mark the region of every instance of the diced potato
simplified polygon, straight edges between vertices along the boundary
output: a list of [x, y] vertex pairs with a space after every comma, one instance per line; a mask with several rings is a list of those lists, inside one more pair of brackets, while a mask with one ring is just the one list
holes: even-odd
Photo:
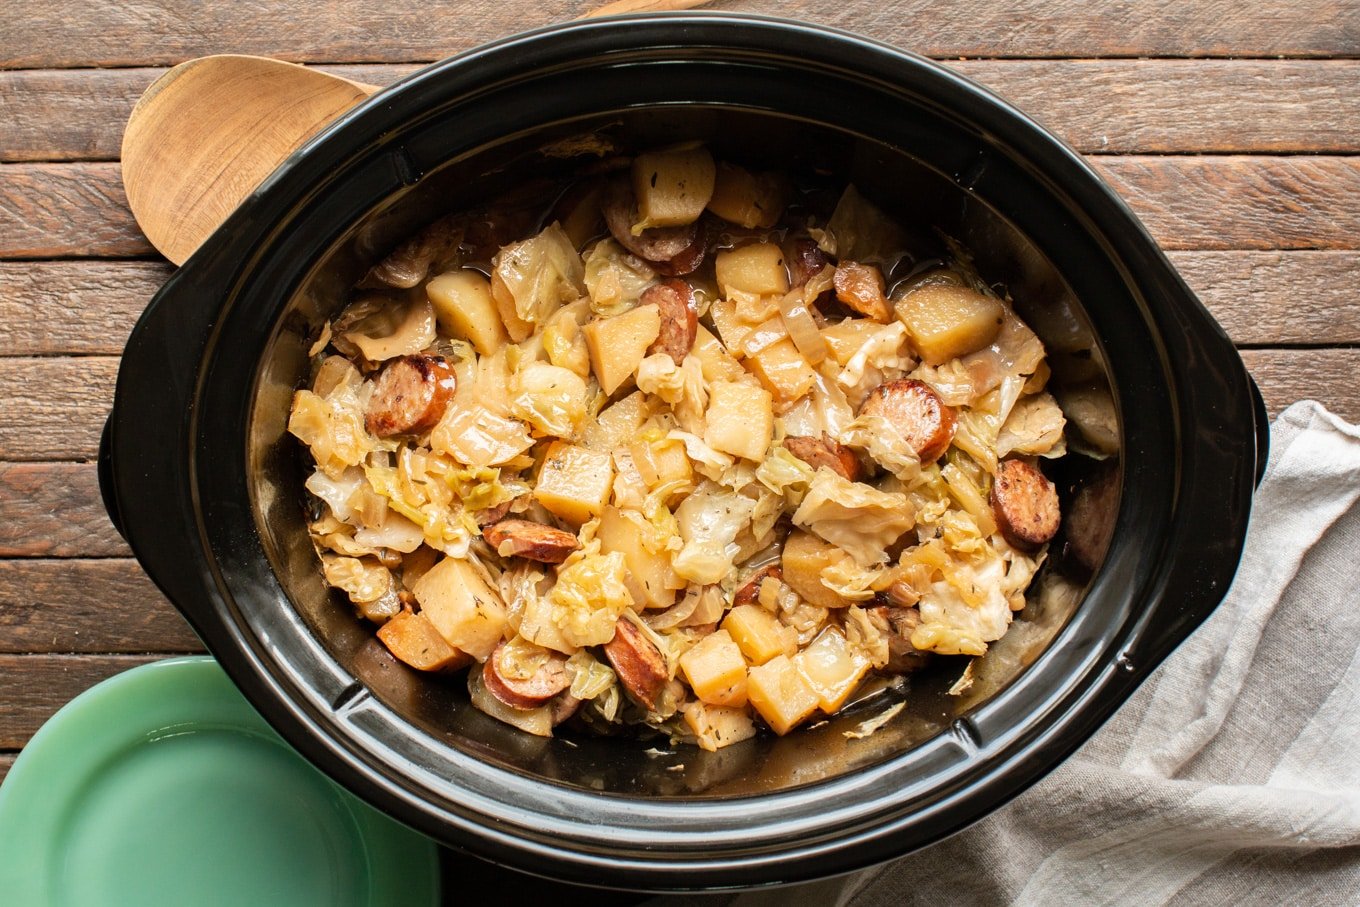
[[651, 152], [638, 155], [632, 163], [632, 179], [641, 221], [633, 227], [635, 233], [647, 228], [683, 226], [695, 222], [705, 209], [714, 191], [715, 167], [711, 154], [703, 146], [686, 149]]
[[759, 242], [733, 249], [725, 250], [717, 255], [715, 265], [716, 277], [720, 290], [725, 298], [734, 299], [744, 296], [781, 296], [789, 290], [788, 277], [782, 249], [777, 243]]
[[781, 654], [761, 665], [749, 669], [747, 681], [748, 702], [777, 734], [783, 735], [807, 718], [819, 707], [820, 699], [789, 657]]
[[778, 175], [771, 173], [756, 174], [736, 165], [723, 162], [717, 165], [713, 191], [707, 207], [717, 216], [742, 227], [767, 229], [774, 226], [786, 205], [785, 183]]
[[689, 459], [681, 442], [673, 440], [664, 440], [650, 443], [638, 440], [629, 447], [633, 460], [650, 490], [673, 482], [691, 482], [693, 472]]
[[[721, 352], [726, 356], [740, 369], [740, 365], [731, 354], [742, 349], [745, 342], [753, 330], [755, 325], [746, 322], [739, 316], [737, 302], [730, 300], [715, 300], [710, 307], [710, 314], [721, 339], [721, 345], [715, 344], [718, 348], [727, 347]], [[700, 354], [698, 350], [702, 337], [696, 340], [696, 355]], [[706, 380], [714, 380], [705, 373]], [[705, 331], [701, 326], [700, 331]]]
[[530, 337], [534, 331], [534, 324], [519, 317], [515, 304], [514, 296], [506, 285], [498, 272], [493, 272], [490, 281], [490, 290], [498, 313], [507, 333], [514, 342], [518, 343]]
[[685, 581], [676, 574], [666, 553], [653, 553], [646, 548], [637, 527], [616, 508], [609, 506], [604, 509], [595, 537], [600, 540], [602, 553], [606, 554], [617, 551], [623, 554], [627, 570], [624, 581], [635, 602], [646, 608], [665, 608], [675, 604], [676, 590], [685, 586]]
[[816, 374], [791, 339], [786, 337], [749, 356], [746, 360], [747, 366], [773, 395], [775, 400], [782, 404], [790, 403], [808, 393], [815, 383]]
[[434, 308], [439, 326], [452, 337], [469, 341], [480, 355], [489, 355], [509, 340], [492, 295], [490, 283], [486, 277], [474, 270], [462, 269], [442, 274], [432, 279], [426, 286], [426, 293]]
[[694, 694], [702, 701], [711, 705], [737, 707], [747, 704], [747, 666], [741, 651], [726, 630], [718, 630], [706, 636], [681, 656], [679, 664]]
[[526, 596], [523, 611], [519, 616], [519, 625], [513, 628], [526, 640], [539, 646], [559, 652], [569, 656], [578, 651], [579, 647], [568, 642], [562, 630], [553, 619], [553, 606], [551, 598], [546, 595]]
[[732, 608], [722, 622], [722, 629], [729, 634], [748, 662], [754, 665], [760, 665], [781, 654], [791, 656], [797, 651], [797, 633], [780, 623], [773, 613], [756, 604], [743, 604]]
[[848, 318], [842, 321], [822, 328], [821, 333], [829, 348], [832, 358], [843, 368], [875, 331], [879, 330], [882, 326], [868, 319], [862, 318]]
[[506, 610], [498, 591], [488, 583], [471, 563], [460, 558], [446, 557], [425, 574], [415, 585], [412, 592], [428, 620], [448, 644], [480, 661], [484, 661], [501, 640], [506, 624]]
[[1005, 311], [1001, 302], [969, 288], [936, 284], [923, 286], [907, 294], [896, 306], [897, 317], [905, 324], [913, 345], [928, 365], [939, 365], [953, 358], [971, 353], [988, 345], [995, 339], [1003, 323]]
[[701, 702], [692, 702], [685, 705], [682, 712], [687, 725], [695, 736], [698, 744], [702, 749], [713, 752], [723, 747], [754, 737], [757, 729], [745, 708], [729, 708], [708, 705]]
[[563, 308], [548, 321], [541, 335], [543, 350], [551, 364], [568, 369], [582, 378], [588, 378], [590, 374], [589, 353], [572, 304]]
[[[740, 363], [727, 351], [719, 340], [701, 324], [697, 329], [696, 340], [690, 353], [699, 359], [702, 373], [706, 382], [721, 380], [741, 380], [744, 371]], [[716, 306], [725, 304], [717, 301]]]
[[549, 511], [575, 525], [579, 525], [602, 513], [608, 501], [614, 474], [612, 459], [610, 454], [558, 441], [550, 445], [545, 455], [533, 495]]
[[610, 395], [635, 374], [650, 345], [657, 339], [661, 326], [659, 310], [656, 305], [644, 305], [612, 317], [590, 322], [583, 329], [593, 369], [603, 391]]
[[643, 392], [637, 391], [625, 397], [601, 411], [595, 419], [587, 423], [583, 433], [583, 444], [590, 449], [606, 453], [631, 442], [641, 430], [643, 425], [652, 414], [652, 406]]
[[705, 442], [716, 450], [755, 461], [762, 460], [773, 438], [773, 400], [769, 391], [746, 383], [716, 381], [710, 387], [709, 407], [706, 414]]
[[818, 697], [821, 708], [829, 714], [836, 712], [856, 688], [871, 666], [868, 657], [858, 649], [851, 647], [841, 630], [835, 627], [829, 627], [792, 659], [799, 672]]
[[452, 647], [439, 633], [424, 613], [403, 611], [390, 619], [377, 630], [377, 636], [398, 659], [413, 667], [423, 671], [436, 671], [458, 669], [472, 662], [471, 656]]
[[781, 558], [783, 581], [808, 602], [818, 607], [833, 608], [847, 607], [850, 603], [821, 583], [822, 571], [847, 556], [843, 550], [808, 532], [796, 530], [787, 539]]

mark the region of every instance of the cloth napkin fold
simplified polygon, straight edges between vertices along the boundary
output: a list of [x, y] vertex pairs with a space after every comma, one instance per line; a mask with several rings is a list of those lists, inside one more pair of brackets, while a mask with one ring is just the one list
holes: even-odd
[[808, 885], [728, 896], [733, 907], [793, 904], [880, 907], [920, 904], [1103, 905], [1360, 905], [1360, 505], [1360, 432], [1309, 400], [1289, 406], [1272, 425], [1272, 455], [1257, 495], [1242, 562], [1228, 597], [1203, 626], [1164, 662], [1102, 729], [1067, 761], [1015, 801], [950, 839], [888, 865]]

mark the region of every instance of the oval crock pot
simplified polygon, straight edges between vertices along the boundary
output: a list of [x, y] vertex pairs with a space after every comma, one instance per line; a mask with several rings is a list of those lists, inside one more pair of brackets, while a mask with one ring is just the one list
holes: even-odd
[[[791, 882], [852, 870], [919, 848], [967, 825], [1022, 791], [1080, 745], [1222, 600], [1239, 558], [1266, 443], [1266, 413], [1238, 355], [1135, 218], [1074, 152], [986, 90], [926, 60], [856, 36], [784, 20], [691, 13], [575, 23], [516, 36], [434, 65], [363, 103], [291, 157], [163, 287], [128, 341], [101, 453], [101, 485], [110, 514], [143, 565], [262, 714], [307, 758], [358, 795], [438, 840], [502, 864], [565, 881], [633, 889], [672, 890]], [[564, 172], [595, 136], [636, 148], [696, 136], [741, 159], [800, 169], [829, 169], [903, 217], [964, 241], [985, 277], [1004, 284], [1052, 352], [1056, 392], [1081, 396], [1083, 419], [1106, 430], [1106, 465], [1074, 454], [1067, 462], [1116, 471], [1120, 503], [1086, 548], [1109, 546], [1094, 572], [1049, 565], [1012, 633], [985, 659], [974, 691], [944, 695], [953, 678], [921, 677], [854, 712], [784, 738], [760, 738], [712, 754], [621, 739], [541, 740], [504, 727], [470, 708], [459, 682], [416, 675], [390, 658], [345, 604], [325, 590], [305, 529], [302, 457], [284, 429], [290, 394], [305, 376], [309, 341], [365, 268], [422, 223], [534, 177]], [[907, 705], [875, 734], [855, 739], [857, 724], [897, 700]], [[1082, 469], [1067, 466], [1064, 489], [1080, 486]]]

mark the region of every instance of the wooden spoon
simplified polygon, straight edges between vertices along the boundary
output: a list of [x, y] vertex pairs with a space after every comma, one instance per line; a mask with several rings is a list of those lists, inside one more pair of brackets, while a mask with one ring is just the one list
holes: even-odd
[[[174, 66], [154, 82], [141, 97], [129, 117], [121, 148], [122, 176], [130, 209], [149, 241], [171, 261], [181, 265], [286, 158], [337, 117], [381, 89], [284, 61], [247, 55], [225, 54], [199, 58]], [[631, 12], [687, 9], [702, 5], [706, 0], [619, 0], [585, 14], [582, 18]]]

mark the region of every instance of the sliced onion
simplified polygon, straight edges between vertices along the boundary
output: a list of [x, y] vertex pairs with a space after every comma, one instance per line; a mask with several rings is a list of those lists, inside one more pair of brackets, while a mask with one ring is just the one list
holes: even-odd
[[748, 333], [741, 343], [742, 353], [746, 356], [752, 356], [782, 340], [788, 333], [781, 316], [776, 315], [759, 324]]
[[795, 345], [809, 363], [815, 366], [824, 360], [828, 353], [828, 346], [808, 308], [801, 288], [783, 295], [778, 302], [784, 326]]
[[661, 630], [670, 629], [678, 626], [692, 615], [700, 602], [701, 592], [704, 587], [692, 584], [687, 587], [686, 592], [679, 602], [663, 611], [643, 614], [642, 619], [652, 630]]

